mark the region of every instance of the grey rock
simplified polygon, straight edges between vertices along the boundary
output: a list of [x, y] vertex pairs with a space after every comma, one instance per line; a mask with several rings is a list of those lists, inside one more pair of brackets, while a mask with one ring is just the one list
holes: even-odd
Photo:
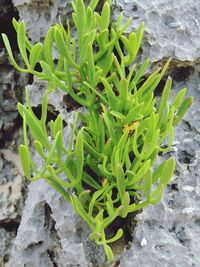
[[0, 150], [0, 205], [1, 211], [0, 218], [0, 222], [4, 222], [14, 220], [19, 220], [19, 216], [20, 216], [23, 205], [23, 200], [22, 195], [23, 187], [22, 178], [23, 170], [22, 172], [19, 156], [15, 154], [8, 150]]
[[198, 62], [200, 55], [199, 43], [200, 35], [200, 15], [199, 17], [200, 2], [195, 0], [185, 1], [172, 0], [168, 1], [162, 0], [146, 0], [142, 1], [138, 0], [114, 0], [113, 4], [114, 8], [114, 16], [117, 17], [119, 12], [123, 10], [125, 18], [133, 17], [133, 20], [128, 30], [129, 32], [132, 28], [136, 28], [141, 22], [145, 22], [145, 39], [143, 42], [143, 48], [142, 58], [148, 56], [151, 58], [151, 62], [156, 62], [161, 60], [166, 57], [172, 57], [182, 61]]
[[20, 217], [22, 212], [23, 206], [23, 188], [24, 186], [22, 180], [22, 172], [21, 165], [19, 160], [19, 156], [12, 152], [8, 150], [4, 149], [5, 150], [0, 150], [0, 211], [1, 209], [0, 218], [0, 266], [6, 266], [7, 263], [9, 259], [10, 252], [16, 233], [18, 227], [20, 222]]
[[37, 0], [13, 0], [13, 4], [17, 9], [19, 13], [20, 18], [24, 20], [25, 21], [28, 35], [31, 39], [34, 42], [44, 38], [48, 29], [50, 26], [58, 21], [58, 17], [61, 16], [61, 19], [64, 15], [65, 17], [71, 13], [72, 9], [70, 0], [47, 0], [43, 1]]
[[1, 227], [0, 230], [0, 262], [0, 266], [8, 266], [8, 263], [10, 251], [13, 243], [13, 241], [16, 235], [13, 231], [8, 231]]
[[18, 116], [17, 107], [17, 102], [22, 101], [24, 89], [27, 82], [27, 77], [24, 75], [19, 75], [12, 67], [12, 70], [8, 60], [7, 55], [4, 50], [0, 50], [0, 68], [1, 72], [0, 79], [0, 113], [1, 117], [0, 122], [0, 147], [1, 149], [9, 138], [9, 133], [13, 132], [15, 131], [16, 121]]
[[10, 262], [10, 267], [33, 266], [44, 266], [42, 267], [54, 266], [54, 262], [57, 262], [58, 266], [86, 266], [86, 262], [82, 245], [77, 239], [75, 234], [76, 226], [76, 217], [73, 210], [67, 202], [62, 199], [60, 195], [43, 180], [38, 181], [30, 184], [29, 188], [29, 192], [25, 207], [23, 211], [21, 223], [18, 232], [12, 251]]

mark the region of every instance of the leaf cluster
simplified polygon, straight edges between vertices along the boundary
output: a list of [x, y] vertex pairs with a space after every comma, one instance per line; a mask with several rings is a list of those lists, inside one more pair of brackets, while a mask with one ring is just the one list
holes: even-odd
[[[181, 90], [170, 105], [169, 100], [172, 84], [171, 77], [167, 78], [160, 101], [156, 103], [154, 92], [165, 73], [170, 61], [169, 59], [162, 69], [157, 69], [144, 81], [144, 74], [150, 63], [148, 58], [138, 69], [134, 62], [140, 48], [145, 24], [140, 25], [136, 32], [124, 33], [132, 20], [130, 19], [123, 25], [123, 13], [118, 17], [117, 21], [110, 25], [110, 1], [105, 1], [101, 14], [94, 12], [99, 0], [92, 0], [89, 5], [85, 6], [83, 0], [76, 0], [73, 4], [73, 22], [77, 31], [77, 38], [72, 37], [70, 24], [67, 20], [67, 30], [61, 22], [49, 28], [43, 43], [31, 44], [26, 35], [25, 25], [23, 21], [19, 23], [13, 19], [13, 24], [17, 34], [19, 48], [25, 67], [19, 66], [14, 59], [7, 36], [3, 33], [3, 39], [9, 56], [14, 67], [21, 72], [34, 74], [38, 79], [48, 81], [48, 87], [43, 97], [41, 119], [37, 118], [31, 107], [26, 89], [26, 105], [19, 104], [18, 109], [23, 119], [24, 125], [24, 144], [19, 146], [19, 151], [25, 175], [31, 181], [43, 178], [71, 203], [75, 210], [87, 223], [91, 230], [90, 238], [103, 247], [109, 260], [113, 260], [113, 254], [109, 244], [120, 238], [123, 234], [121, 227], [114, 236], [107, 239], [105, 230], [118, 217], [126, 218], [128, 214], [141, 209], [150, 204], [155, 204], [159, 202], [166, 186], [174, 173], [175, 161], [173, 157], [164, 161], [154, 169], [154, 164], [159, 152], [169, 151], [173, 143], [174, 127], [182, 118], [192, 102], [192, 97], [185, 97], [186, 89]], [[88, 109], [85, 114], [78, 113], [72, 129], [71, 137], [67, 145], [63, 141], [63, 121], [60, 115], [55, 120], [50, 122], [50, 134], [47, 130], [47, 124], [48, 94], [58, 88], [66, 92], [78, 103]], [[27, 126], [34, 140], [34, 145], [37, 152], [43, 160], [43, 167], [39, 171], [31, 156], [27, 136]], [[58, 53], [59, 57], [57, 61], [52, 57], [54, 48]], [[82, 127], [78, 131], [76, 125], [77, 121], [81, 122]], [[42, 71], [36, 71], [36, 64], [40, 64]]]

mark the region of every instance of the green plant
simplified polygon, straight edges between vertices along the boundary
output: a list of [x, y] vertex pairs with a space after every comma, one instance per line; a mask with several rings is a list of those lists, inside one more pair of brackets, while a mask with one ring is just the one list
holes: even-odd
[[[141, 44], [144, 26], [140, 25], [136, 32], [131, 32], [128, 36], [125, 32], [131, 21], [131, 18], [122, 26], [123, 15], [118, 16], [117, 21], [110, 26], [110, 1], [106, 1], [100, 15], [94, 11], [100, 0], [93, 0], [86, 8], [82, 0], [78, 0], [72, 3], [74, 11], [73, 19], [77, 32], [77, 40], [71, 37], [70, 24], [67, 20], [67, 32], [61, 22], [51, 27], [48, 31], [43, 45], [41, 42], [32, 45], [26, 36], [24, 22], [19, 23], [13, 19], [13, 24], [17, 33], [17, 38], [20, 52], [26, 67], [22, 68], [15, 62], [7, 36], [3, 33], [3, 39], [9, 56], [14, 67], [21, 72], [34, 74], [38, 79], [48, 81], [48, 87], [43, 97], [41, 119], [37, 118], [31, 107], [26, 89], [26, 106], [19, 103], [18, 109], [23, 119], [24, 139], [24, 144], [19, 146], [19, 152], [25, 175], [31, 182], [43, 178], [58, 191], [65, 199], [71, 203], [75, 210], [87, 223], [91, 230], [90, 238], [103, 247], [109, 260], [113, 260], [113, 254], [109, 244], [120, 238], [124, 232], [121, 228], [109, 240], [106, 236], [106, 228], [118, 217], [126, 218], [128, 214], [141, 209], [150, 204], [155, 204], [160, 201], [164, 189], [172, 177], [175, 167], [175, 161], [173, 157], [163, 161], [160, 165], [155, 168], [154, 163], [159, 153], [168, 151], [172, 144], [174, 127], [182, 118], [192, 102], [192, 97], [184, 98], [187, 89], [181, 90], [169, 106], [169, 100], [172, 83], [171, 77], [167, 78], [160, 102], [156, 103], [154, 92], [164, 75], [170, 61], [169, 59], [162, 69], [157, 69], [144, 81], [143, 75], [149, 65], [149, 58], [137, 69], [134, 62]], [[48, 95], [58, 88], [66, 92], [78, 103], [87, 108], [84, 114], [77, 113], [70, 139], [67, 144], [63, 144], [63, 121], [60, 115], [55, 120], [50, 122], [50, 133], [47, 129], [47, 115]], [[30, 154], [27, 133], [28, 126], [34, 141], [34, 145], [37, 152], [43, 160], [43, 168], [39, 171]], [[56, 49], [59, 55], [58, 61], [53, 60], [52, 49]], [[36, 64], [41, 65], [41, 71], [36, 71]], [[81, 122], [81, 128], [77, 129], [77, 121]], [[66, 179], [59, 178], [64, 172]]]

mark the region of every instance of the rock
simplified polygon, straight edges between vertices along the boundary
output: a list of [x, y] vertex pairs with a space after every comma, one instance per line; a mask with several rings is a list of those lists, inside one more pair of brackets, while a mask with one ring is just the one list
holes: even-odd
[[8, 266], [8, 262], [9, 258], [11, 248], [12, 248], [13, 241], [16, 235], [16, 233], [12, 231], [7, 231], [9, 230], [2, 228], [4, 227], [0, 227], [0, 241], [1, 239], [0, 246], [0, 266], [10, 267]]
[[1, 209], [0, 218], [0, 266], [5, 266], [1, 264], [5, 264], [9, 261], [10, 252], [16, 233], [18, 226], [19, 226], [21, 214], [23, 206], [23, 201], [24, 195], [23, 197], [24, 190], [22, 180], [22, 171], [19, 159], [19, 156], [8, 150], [0, 150], [0, 211]]
[[17, 106], [18, 101], [22, 101], [24, 89], [27, 82], [27, 77], [23, 75], [19, 75], [12, 67], [12, 70], [10, 64], [8, 61], [7, 55], [4, 50], [0, 50], [0, 67], [1, 71], [0, 82], [0, 113], [1, 117], [0, 124], [0, 148], [3, 148], [6, 144], [7, 141], [10, 141], [12, 134], [19, 126]]
[[157, 0], [158, 1], [150, 0], [146, 0], [142, 1], [138, 0], [114, 0], [113, 4], [114, 8], [113, 12], [115, 19], [118, 15], [119, 11], [123, 11], [125, 18], [133, 17], [133, 20], [128, 30], [129, 31], [133, 28], [135, 29], [141, 22], [145, 22], [145, 38], [143, 42], [143, 47], [142, 58], [149, 56], [152, 62], [156, 62], [161, 60], [164, 58], [172, 57], [180, 61], [190, 64], [193, 62], [198, 62], [200, 55], [199, 50], [200, 28], [200, 15], [199, 17], [200, 2], [195, 0], [187, 1], [169, 0], [171, 1]]
[[34, 42], [44, 38], [49, 27], [57, 22], [58, 22], [58, 17], [60, 16], [65, 18], [72, 12], [71, 1], [69, 0], [46, 0], [42, 1], [38, 0], [13, 0], [13, 4], [17, 9], [19, 13], [20, 18], [24, 20], [26, 24], [27, 32], [28, 35], [31, 39]]
[[19, 213], [21, 210], [23, 205], [22, 202], [22, 197], [21, 199], [23, 188], [22, 179], [23, 171], [21, 167], [19, 156], [13, 153], [8, 150], [0, 150], [1, 159], [0, 164], [1, 173], [0, 176], [0, 208], [1, 206], [0, 222], [1, 222], [9, 220], [19, 219]]
[[20, 267], [25, 265], [30, 266], [40, 266], [45, 267], [54, 266], [55, 261], [58, 266], [86, 266], [86, 263], [83, 246], [77, 239], [75, 232], [76, 228], [76, 216], [68, 203], [62, 199], [62, 197], [51, 187], [43, 180], [38, 181], [30, 184], [29, 188], [29, 192], [25, 207], [23, 211], [21, 223], [18, 232], [12, 251], [10, 262], [10, 267]]

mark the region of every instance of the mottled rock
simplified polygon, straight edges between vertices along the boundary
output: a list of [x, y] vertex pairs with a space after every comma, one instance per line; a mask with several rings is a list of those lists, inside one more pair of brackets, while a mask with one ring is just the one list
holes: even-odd
[[143, 49], [142, 58], [150, 56], [152, 62], [156, 62], [161, 60], [166, 57], [172, 57], [181, 61], [199, 62], [200, 53], [199, 47], [200, 31], [200, 15], [199, 17], [200, 2], [195, 0], [186, 1], [172, 0], [168, 1], [162, 0], [146, 0], [142, 1], [138, 0], [114, 0], [113, 4], [114, 8], [114, 17], [117, 17], [119, 11], [123, 11], [125, 18], [133, 17], [133, 20], [129, 29], [136, 28], [141, 22], [145, 22], [145, 38], [143, 44]]
[[71, 13], [72, 9], [70, 0], [46, 0], [42, 1], [38, 0], [13, 0], [13, 4], [17, 9], [19, 13], [20, 18], [24, 20], [26, 24], [27, 32], [28, 36], [30, 37], [33, 42], [44, 38], [49, 27], [57, 22], [59, 16], [66, 18]]
[[45, 267], [54, 266], [54, 262], [56, 262], [57, 266], [86, 266], [86, 263], [83, 246], [77, 239], [75, 232], [76, 228], [76, 217], [71, 207], [67, 202], [63, 200], [61, 196], [43, 180], [38, 181], [30, 184], [29, 188], [29, 192], [25, 207], [23, 211], [21, 223], [18, 232], [13, 248], [10, 263], [10, 267], [33, 266], [40, 266]]
[[23, 190], [22, 176], [23, 170], [22, 172], [19, 156], [15, 154], [8, 150], [0, 150], [0, 211], [1, 209], [0, 218], [0, 266], [5, 266], [1, 264], [5, 264], [8, 262], [11, 248], [15, 237], [18, 226], [19, 226], [21, 214], [23, 206], [23, 198], [24, 198], [23, 194], [24, 188]]
[[11, 139], [11, 136], [18, 126], [18, 122], [17, 120], [18, 116], [17, 105], [18, 101], [22, 101], [25, 85], [28, 81], [27, 77], [23, 75], [19, 75], [11, 66], [8, 60], [7, 55], [4, 50], [0, 50], [0, 68], [1, 72], [0, 79], [0, 113], [1, 117], [0, 122], [0, 148], [3, 148], [7, 140]]
[[2, 228], [4, 227], [0, 227], [0, 266], [4, 267], [8, 267], [8, 263], [10, 252], [13, 242], [14, 239], [16, 235], [16, 233], [12, 231], [7, 231], [9, 230]]
[[20, 160], [18, 155], [14, 154], [8, 150], [0, 150], [0, 205], [1, 211], [0, 218], [0, 222], [3, 221], [9, 220], [18, 219], [20, 212], [22, 208], [22, 192], [23, 188], [22, 179], [23, 172], [21, 168]]

